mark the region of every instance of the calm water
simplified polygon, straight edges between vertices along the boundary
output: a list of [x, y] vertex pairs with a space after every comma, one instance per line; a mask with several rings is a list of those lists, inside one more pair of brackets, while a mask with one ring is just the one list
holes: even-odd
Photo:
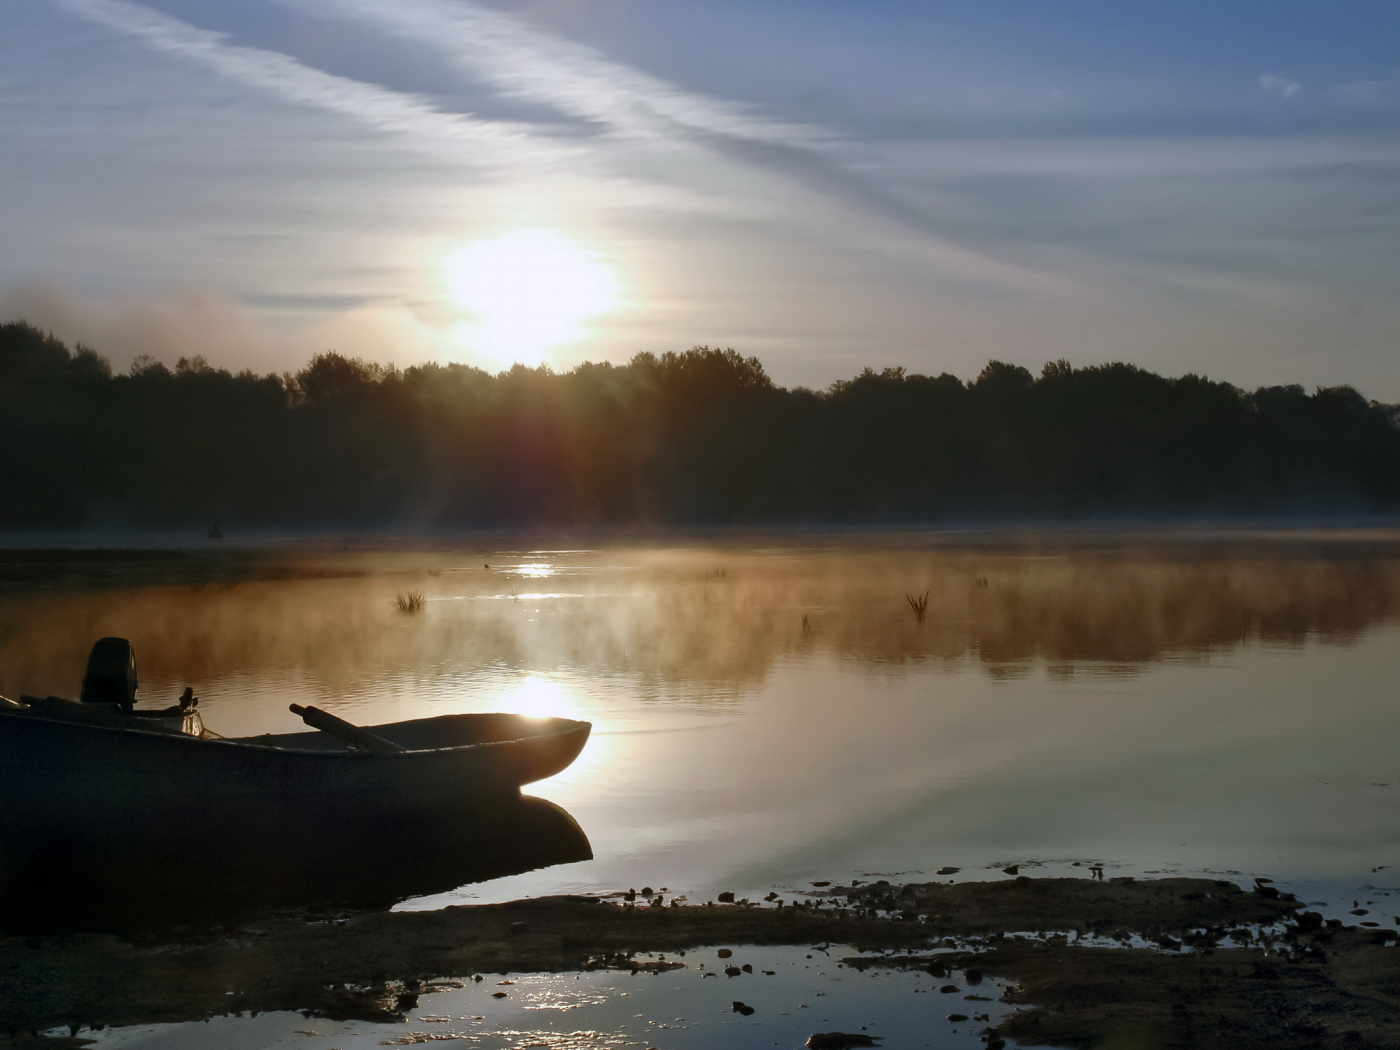
[[[1093, 861], [1125, 870], [1265, 874], [1322, 900], [1368, 887], [1388, 917], [1386, 866], [1400, 864], [1400, 533], [1338, 535], [1075, 535], [1044, 538], [908, 537], [826, 543], [546, 550], [487, 546], [427, 551], [273, 551], [169, 561], [82, 561], [21, 573], [0, 597], [0, 693], [76, 694], [88, 646], [103, 634], [131, 637], [141, 662], [143, 703], [166, 703], [192, 685], [208, 726], [228, 736], [298, 729], [288, 702], [312, 703], [364, 724], [445, 713], [494, 710], [587, 718], [596, 728], [584, 756], [567, 772], [530, 790], [570, 811], [590, 838], [595, 858], [408, 901], [401, 908], [661, 885], [695, 899], [878, 873], [914, 880], [950, 865], [978, 878], [1014, 862], [1056, 875]], [[392, 599], [412, 589], [428, 596], [422, 614], [400, 614]], [[905, 596], [928, 592], [927, 622], [918, 624]]]

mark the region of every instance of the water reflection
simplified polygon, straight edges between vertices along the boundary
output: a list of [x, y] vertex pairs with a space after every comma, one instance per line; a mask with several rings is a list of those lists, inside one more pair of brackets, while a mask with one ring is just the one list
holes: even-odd
[[[109, 570], [121, 587], [81, 582], [40, 590], [19, 556], [0, 559], [0, 572], [24, 577], [28, 587], [0, 595], [0, 692], [73, 695], [87, 645], [103, 634], [130, 637], [143, 657], [148, 703], [191, 683], [228, 682], [246, 673], [304, 675], [303, 687], [326, 701], [369, 692], [371, 679], [432, 688], [432, 680], [451, 672], [523, 667], [634, 674], [644, 683], [682, 683], [695, 694], [748, 688], [786, 658], [827, 654], [876, 668], [973, 657], [996, 676], [1019, 675], [1028, 660], [1044, 660], [1059, 677], [1206, 654], [1253, 641], [1295, 646], [1312, 637], [1328, 644], [1349, 644], [1368, 628], [1400, 615], [1400, 560], [1387, 544], [1333, 545], [1326, 554], [1269, 543], [1248, 547], [1046, 549], [757, 551], [732, 549], [557, 552], [546, 560], [460, 563], [495, 554], [266, 554], [230, 560], [222, 585], [133, 585], [132, 567]], [[393, 608], [394, 593], [412, 586], [430, 600], [426, 615], [407, 617]], [[903, 595], [929, 591], [927, 623], [916, 624]], [[532, 582], [542, 577], [568, 577], [567, 589], [539, 591]]]
[[[1060, 859], [1116, 861], [1151, 868], [1252, 868], [1255, 874], [1362, 875], [1400, 856], [1391, 742], [1400, 731], [1392, 684], [1400, 670], [1400, 545], [1394, 533], [1355, 537], [1247, 537], [1226, 542], [1133, 537], [934, 546], [861, 539], [862, 546], [534, 551], [263, 552], [269, 571], [201, 587], [122, 576], [122, 582], [0, 591], [0, 693], [74, 695], [91, 640], [104, 635], [131, 637], [142, 657], [143, 703], [167, 703], [192, 684], [209, 727], [231, 736], [299, 729], [286, 703], [313, 703], [364, 724], [465, 711], [511, 711], [581, 717], [597, 727], [589, 749], [545, 790], [586, 824], [599, 859], [588, 865], [499, 880], [473, 891], [482, 900], [649, 884], [702, 892], [766, 890], [785, 881]], [[393, 595], [414, 588], [430, 599], [423, 614], [398, 613]], [[930, 592], [926, 623], [916, 624], [904, 595]], [[549, 580], [523, 576], [521, 566], [548, 566]]]
[[29, 934], [64, 931], [149, 932], [178, 925], [203, 925], [238, 918], [263, 909], [293, 907], [336, 911], [386, 908], [402, 900], [547, 867], [592, 859], [588, 838], [569, 813], [548, 801], [524, 796], [515, 807], [494, 814], [489, 826], [473, 825], [445, 812], [434, 826], [417, 821], [412, 829], [362, 821], [349, 811], [336, 824], [293, 840], [228, 836], [215, 827], [176, 839], [153, 836], [68, 839], [50, 837], [0, 844], [0, 932]]

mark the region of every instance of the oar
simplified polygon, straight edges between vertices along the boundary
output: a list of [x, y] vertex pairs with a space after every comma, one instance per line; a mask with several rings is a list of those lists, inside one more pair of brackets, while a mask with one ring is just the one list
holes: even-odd
[[317, 729], [337, 737], [358, 748], [379, 753], [399, 753], [408, 749], [315, 707], [305, 707], [292, 703], [288, 708], [302, 718], [305, 723]]

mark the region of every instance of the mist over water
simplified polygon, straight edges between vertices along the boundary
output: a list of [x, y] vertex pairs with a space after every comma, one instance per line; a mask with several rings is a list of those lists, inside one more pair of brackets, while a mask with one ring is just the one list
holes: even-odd
[[[1392, 691], [1400, 662], [1400, 535], [1032, 536], [966, 543], [915, 537], [830, 541], [764, 539], [760, 544], [553, 550], [489, 546], [439, 550], [7, 555], [0, 601], [0, 694], [75, 695], [91, 641], [106, 634], [131, 638], [140, 660], [142, 703], [164, 704], [192, 685], [208, 726], [227, 736], [300, 729], [287, 703], [313, 703], [363, 725], [470, 710], [569, 715], [594, 722], [594, 739], [572, 768], [530, 791], [569, 810], [592, 841], [595, 859], [463, 889], [408, 906], [653, 884], [702, 895], [878, 872], [912, 878], [952, 864], [969, 876], [991, 865], [1102, 861], [1125, 870], [1236, 870], [1291, 878], [1353, 879], [1400, 857], [1394, 746], [1400, 726]], [[415, 589], [428, 598], [423, 613], [400, 613], [394, 596]], [[905, 597], [928, 592], [927, 622], [918, 623]]]

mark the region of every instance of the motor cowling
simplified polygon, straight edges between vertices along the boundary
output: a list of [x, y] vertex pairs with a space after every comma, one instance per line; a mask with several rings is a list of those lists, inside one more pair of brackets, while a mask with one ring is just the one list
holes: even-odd
[[79, 697], [83, 703], [119, 704], [123, 711], [130, 711], [134, 705], [138, 683], [137, 666], [133, 648], [128, 639], [109, 637], [97, 641], [91, 650]]

